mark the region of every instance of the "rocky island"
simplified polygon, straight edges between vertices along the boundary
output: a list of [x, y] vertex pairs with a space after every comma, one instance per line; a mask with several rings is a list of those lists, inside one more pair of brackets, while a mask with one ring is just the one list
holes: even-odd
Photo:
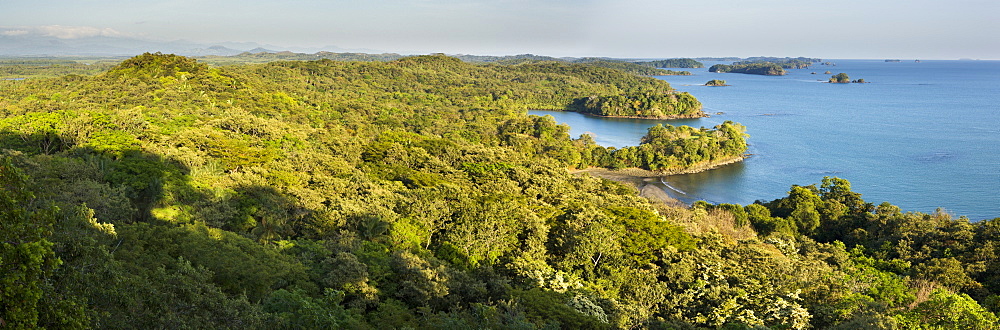
[[831, 77], [828, 82], [831, 83], [865, 83], [867, 82], [863, 79], [859, 79], [853, 80], [852, 81], [846, 73], [838, 73], [838, 74]]

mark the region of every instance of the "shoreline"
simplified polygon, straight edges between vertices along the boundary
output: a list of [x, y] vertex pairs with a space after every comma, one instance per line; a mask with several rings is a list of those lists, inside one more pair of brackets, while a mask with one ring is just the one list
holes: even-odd
[[658, 120], [666, 120], [689, 119], [708, 118], [712, 116], [699, 109], [699, 114], [691, 115], [673, 115], [658, 117], [628, 116], [607, 116], [571, 110], [545, 109], [536, 108], [534, 109], [527, 109], [527, 111], [542, 111], [565, 112], [571, 112], [580, 114], [591, 117], [600, 118], [608, 118], [631, 119]]
[[603, 176], [616, 177], [620, 176], [646, 179], [674, 175], [699, 173], [727, 165], [740, 162], [751, 156], [748, 154], [724, 159], [707, 163], [692, 167], [683, 169], [660, 171], [654, 171], [637, 168], [612, 169], [596, 167], [591, 167], [584, 169], [571, 170], [570, 173], [574, 174], [581, 173], [589, 173], [593, 175], [603, 177]]
[[[699, 173], [745, 160], [750, 155], [743, 155], [686, 169], [673, 171], [653, 171], [636, 168], [629, 168], [614, 170], [605, 168], [593, 167], [568, 171], [575, 175], [585, 173], [596, 177], [618, 182], [631, 186], [638, 190], [639, 196], [644, 197], [652, 201], [675, 207], [689, 207], [689, 204], [673, 197], [663, 189], [654, 184], [661, 183], [662, 177], [672, 175]], [[676, 188], [668, 186], [668, 188], [676, 190]]]
[[599, 118], [609, 118], [632, 119], [664, 120], [689, 119], [707, 118], [711, 116], [701, 110], [699, 110], [700, 114], [692, 115], [674, 115], [654, 117], [642, 116], [611, 116], [601, 115], [583, 112], [573, 111], [566, 111], [569, 112], [573, 112], [582, 114], [588, 116]]

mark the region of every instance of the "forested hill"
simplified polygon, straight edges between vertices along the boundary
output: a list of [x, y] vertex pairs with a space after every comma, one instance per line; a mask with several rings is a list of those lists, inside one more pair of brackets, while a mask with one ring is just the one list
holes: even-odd
[[641, 65], [645, 65], [657, 68], [703, 68], [704, 64], [693, 59], [687, 58], [674, 58], [676, 59], [656, 60], [652, 61], [634, 62]]
[[545, 328], [590, 329], [615, 328], [991, 328], [997, 322], [997, 220], [973, 224], [941, 214], [904, 213], [887, 202], [876, 207], [860, 199], [842, 179], [828, 179], [819, 187], [794, 187], [788, 197], [749, 206], [697, 204], [692, 208], [653, 204], [629, 186], [566, 170], [591, 166], [672, 169], [745, 152], [743, 126], [727, 122], [714, 129], [654, 126], [636, 147], [613, 149], [594, 145], [588, 135], [574, 140], [550, 117], [526, 116], [528, 108], [566, 109], [591, 96], [637, 95], [666, 87], [664, 83], [609, 69], [549, 62], [514, 65], [474, 65], [444, 56], [411, 57], [388, 62], [286, 62], [213, 68], [184, 57], [148, 54], [127, 60], [102, 75], [0, 82], [0, 328], [237, 328], [260, 329]]
[[786, 72], [781, 65], [769, 62], [737, 62], [731, 65], [721, 64], [716, 64], [709, 68], [709, 72], [730, 73], [738, 73], [764, 75], [768, 75], [772, 76], [779, 75], [785, 75]]

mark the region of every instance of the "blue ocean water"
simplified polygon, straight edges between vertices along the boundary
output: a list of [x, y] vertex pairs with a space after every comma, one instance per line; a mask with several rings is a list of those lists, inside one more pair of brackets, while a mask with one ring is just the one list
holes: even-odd
[[[939, 207], [952, 214], [978, 220], [1000, 217], [1000, 61], [938, 61], [828, 60], [836, 66], [815, 65], [806, 69], [791, 70], [787, 76], [764, 76], [727, 73], [710, 73], [705, 69], [691, 69], [693, 76], [663, 76], [675, 89], [690, 92], [702, 102], [710, 118], [668, 121], [594, 118], [567, 112], [531, 111], [534, 115], [554, 115], [559, 122], [570, 124], [573, 136], [591, 132], [599, 144], [618, 147], [638, 144], [648, 127], [658, 123], [712, 127], [729, 119], [748, 127], [751, 157], [744, 162], [701, 173], [666, 177], [666, 181], [686, 194], [667, 192], [684, 201], [704, 200], [716, 203], [751, 203], [756, 200], [772, 200], [786, 195], [791, 185], [818, 184], [824, 176], [834, 176], [850, 180], [854, 191], [862, 193], [865, 200], [877, 204], [887, 201], [907, 211], [933, 212]], [[863, 78], [867, 84], [824, 84], [830, 75], [845, 72], [853, 79]], [[711, 79], [726, 80], [730, 87], [700, 86]]]

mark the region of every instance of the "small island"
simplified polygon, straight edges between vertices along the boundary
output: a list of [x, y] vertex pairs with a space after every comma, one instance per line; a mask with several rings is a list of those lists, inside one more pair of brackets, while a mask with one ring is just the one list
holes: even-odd
[[838, 74], [831, 77], [828, 82], [831, 83], [865, 83], [867, 82], [863, 79], [859, 79], [853, 80], [852, 81], [846, 73], [838, 73]]
[[728, 85], [727, 85], [725, 80], [720, 80], [714, 79], [705, 83], [705, 86], [714, 86], [712, 87], [721, 86], [730, 86]]
[[759, 63], [773, 63], [778, 65], [785, 69], [803, 69], [808, 67], [815, 63], [820, 62], [822, 59], [814, 58], [808, 58], [802, 57], [794, 58], [784, 57], [786, 58], [770, 57], [752, 57], [745, 60], [733, 63], [733, 65]]
[[710, 67], [709, 72], [730, 73], [738, 73], [751, 74], [775, 76], [785, 75], [786, 73], [782, 66], [774, 63], [766, 62], [760, 63], [732, 64], [734, 65], [717, 64]]
[[704, 68], [704, 64], [693, 59], [687, 58], [673, 58], [675, 59], [658, 60], [654, 61], [640, 62], [634, 62], [637, 64], [649, 66], [656, 68]]

